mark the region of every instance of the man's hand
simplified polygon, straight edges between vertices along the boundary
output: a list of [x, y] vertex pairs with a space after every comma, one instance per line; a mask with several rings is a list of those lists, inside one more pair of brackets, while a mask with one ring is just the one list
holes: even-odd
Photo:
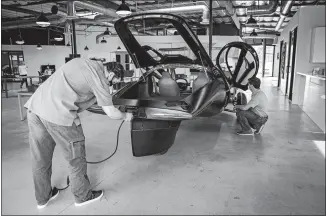
[[133, 116], [133, 114], [131, 113], [125, 113], [125, 119], [124, 120], [128, 122], [130, 122], [132, 120]]
[[126, 113], [122, 112], [118, 109], [112, 105], [113, 106], [102, 106], [102, 108], [109, 118], [116, 120], [120, 120], [131, 121], [133, 116], [133, 114], [131, 113]]
[[120, 110], [116, 108], [112, 105], [113, 106], [102, 106], [103, 111], [106, 113], [109, 118], [117, 120], [123, 120], [125, 117], [125, 113], [121, 112]]

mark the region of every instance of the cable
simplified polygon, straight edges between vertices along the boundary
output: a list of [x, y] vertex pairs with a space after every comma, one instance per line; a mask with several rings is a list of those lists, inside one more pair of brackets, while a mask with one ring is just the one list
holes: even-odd
[[116, 141], [116, 147], [113, 153], [108, 157], [100, 161], [95, 162], [91, 162], [87, 161], [88, 164], [98, 164], [103, 162], [109, 159], [117, 152], [119, 141], [119, 136], [120, 130], [124, 122], [124, 120], [123, 120], [120, 125], [118, 129]]
[[[86, 161], [86, 163], [91, 164], [98, 164], [103, 162], [111, 158], [117, 151], [119, 143], [119, 138], [120, 130], [122, 126], [125, 121], [123, 120], [120, 125], [118, 129], [116, 141], [116, 146], [114, 151], [111, 155], [104, 159], [103, 160], [94, 162]], [[59, 190], [63, 190], [67, 189], [70, 185], [68, 184], [70, 183], [69, 176], [67, 176], [67, 186], [63, 188], [56, 188]]]

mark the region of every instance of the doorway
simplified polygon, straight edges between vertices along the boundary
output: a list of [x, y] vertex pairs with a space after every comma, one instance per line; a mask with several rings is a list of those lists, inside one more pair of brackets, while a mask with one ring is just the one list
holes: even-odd
[[290, 31], [289, 38], [289, 50], [287, 58], [287, 65], [286, 78], [286, 82], [285, 95], [287, 95], [290, 101], [291, 99], [292, 101], [293, 91], [293, 86], [295, 70], [296, 51], [297, 37], [297, 26], [294, 30]]
[[273, 77], [274, 75], [274, 71], [273, 73], [274, 68], [274, 64], [275, 46], [273, 45], [266, 45], [266, 49], [264, 49], [263, 45], [253, 45], [253, 47], [257, 53], [259, 60], [259, 67], [258, 74], [262, 77]]

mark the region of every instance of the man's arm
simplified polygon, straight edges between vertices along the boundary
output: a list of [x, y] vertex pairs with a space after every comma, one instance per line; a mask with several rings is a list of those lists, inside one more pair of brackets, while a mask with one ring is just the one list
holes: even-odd
[[248, 110], [249, 108], [253, 108], [257, 106], [258, 104], [259, 106], [259, 104], [258, 100], [253, 99], [251, 100], [245, 105], [236, 105], [235, 108], [237, 109], [244, 110]]
[[109, 118], [116, 120], [120, 120], [131, 121], [132, 117], [133, 117], [132, 113], [124, 113], [122, 112], [118, 109], [113, 106], [102, 106], [103, 111], [106, 113]]

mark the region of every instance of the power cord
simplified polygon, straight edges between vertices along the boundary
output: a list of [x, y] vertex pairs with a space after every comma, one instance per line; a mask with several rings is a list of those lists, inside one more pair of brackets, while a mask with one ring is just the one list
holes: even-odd
[[[123, 120], [120, 125], [118, 129], [116, 141], [116, 146], [114, 151], [111, 155], [104, 159], [100, 161], [93, 162], [85, 161], [89, 164], [98, 164], [103, 162], [111, 158], [117, 151], [119, 142], [119, 138], [120, 130], [122, 126], [125, 121]], [[67, 186], [63, 188], [56, 188], [59, 190], [63, 190], [67, 189], [70, 185], [68, 184], [70, 183], [69, 176], [67, 176]]]

